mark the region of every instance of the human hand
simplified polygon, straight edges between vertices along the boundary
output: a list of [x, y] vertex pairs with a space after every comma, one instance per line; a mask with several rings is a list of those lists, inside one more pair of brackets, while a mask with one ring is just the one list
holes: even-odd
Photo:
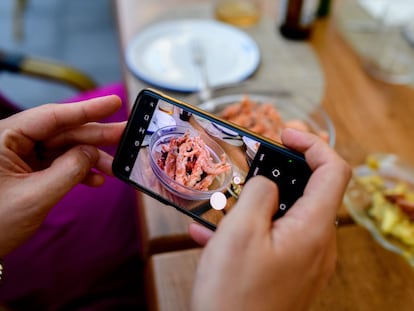
[[95, 122], [112, 114], [120, 108], [121, 102], [117, 96], [107, 96], [77, 103], [65, 104], [48, 104], [27, 110], [0, 121], [0, 192], [2, 200], [0, 202], [0, 257], [6, 255], [31, 235], [40, 225], [52, 207], [71, 189], [77, 184], [82, 183], [92, 186], [100, 186], [104, 181], [103, 174], [112, 175], [112, 157], [96, 147], [116, 144], [120, 138], [126, 123], [99, 124]]
[[274, 221], [271, 220], [278, 207], [278, 190], [274, 183], [261, 176], [253, 178], [247, 182], [236, 205], [221, 222], [214, 234], [206, 228], [196, 224], [190, 225], [190, 235], [201, 244], [207, 244], [200, 259], [194, 284], [192, 300], [193, 310], [302, 310], [307, 308], [314, 297], [325, 285], [334, 270], [336, 262], [336, 237], [334, 221], [351, 174], [349, 166], [325, 143], [316, 136], [287, 128], [282, 135], [283, 142], [286, 146], [304, 153], [307, 161], [313, 172], [302, 197], [294, 204], [284, 216]]

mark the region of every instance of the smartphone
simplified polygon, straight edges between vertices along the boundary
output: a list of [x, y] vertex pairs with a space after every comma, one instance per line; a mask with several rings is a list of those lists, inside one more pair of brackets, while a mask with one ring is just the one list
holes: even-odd
[[[113, 171], [114, 175], [163, 203], [172, 206], [210, 229], [214, 230], [226, 214], [234, 207], [247, 180], [256, 175], [264, 175], [278, 185], [280, 198], [279, 207], [273, 218], [282, 217], [286, 212], [302, 194], [312, 172], [303, 155], [284, 146], [224, 120], [213, 114], [152, 89], [144, 89], [138, 94], [113, 161]], [[257, 197], [257, 209], [261, 207], [260, 198]]]

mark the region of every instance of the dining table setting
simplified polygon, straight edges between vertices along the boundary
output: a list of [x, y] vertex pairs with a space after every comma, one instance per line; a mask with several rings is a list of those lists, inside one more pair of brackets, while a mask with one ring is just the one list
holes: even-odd
[[[205, 102], [232, 94], [259, 94], [275, 100], [286, 125], [292, 120], [301, 120], [308, 130], [321, 136], [353, 168], [353, 176], [338, 212], [337, 240], [338, 258], [335, 272], [325, 288], [311, 305], [310, 310], [412, 310], [414, 303], [414, 128], [414, 51], [414, 26], [401, 20], [409, 21], [411, 6], [395, 11], [392, 22], [380, 20], [382, 16], [370, 0], [333, 0], [327, 17], [316, 17], [310, 38], [303, 40], [289, 40], [279, 33], [280, 1], [260, 0], [260, 15], [247, 25], [236, 25], [218, 18], [216, 9], [217, 1], [199, 0], [112, 0], [122, 56], [122, 71], [131, 110], [137, 95], [143, 88], [153, 88], [195, 106], [208, 107]], [[193, 220], [189, 217], [137, 190], [137, 220], [142, 259], [145, 264], [145, 287], [148, 310], [188, 310], [193, 279], [202, 250], [188, 235], [188, 226]], [[392, 44], [399, 48], [385, 51], [384, 36], [393, 36]], [[392, 12], [390, 7], [383, 6], [381, 10]]]

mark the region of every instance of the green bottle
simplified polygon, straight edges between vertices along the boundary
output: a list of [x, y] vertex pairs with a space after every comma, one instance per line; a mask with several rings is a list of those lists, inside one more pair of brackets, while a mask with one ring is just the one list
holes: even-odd
[[331, 5], [331, 0], [320, 0], [319, 6], [317, 12], [317, 16], [320, 17], [324, 17], [328, 16], [330, 11]]
[[279, 13], [280, 15], [278, 28], [282, 36], [288, 39], [293, 40], [305, 40], [309, 38], [312, 32], [313, 27], [319, 3], [318, 0], [281, 0], [279, 3]]

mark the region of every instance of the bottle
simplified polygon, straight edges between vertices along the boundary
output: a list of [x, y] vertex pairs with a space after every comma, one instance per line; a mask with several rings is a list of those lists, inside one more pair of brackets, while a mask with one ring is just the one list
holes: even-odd
[[293, 40], [304, 40], [309, 38], [311, 34], [317, 11], [318, 7], [318, 0], [281, 0], [280, 13], [280, 20], [279, 31], [285, 38]]
[[320, 0], [319, 5], [317, 12], [317, 16], [320, 17], [325, 17], [329, 15], [330, 11], [331, 4], [331, 0]]
[[183, 109], [180, 109], [180, 111], [179, 118], [184, 121], [189, 121], [192, 114], [190, 113], [192, 112], [189, 112]]

